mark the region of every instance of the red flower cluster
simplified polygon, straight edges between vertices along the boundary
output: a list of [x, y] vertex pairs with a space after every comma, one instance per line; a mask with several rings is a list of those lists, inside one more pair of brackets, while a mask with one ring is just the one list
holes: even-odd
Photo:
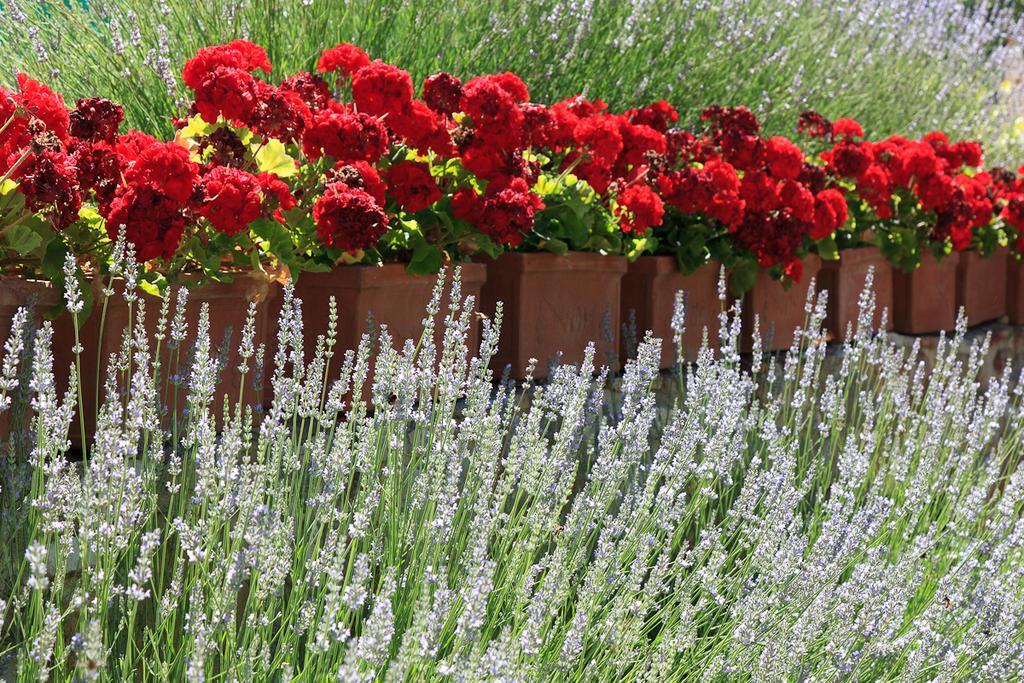
[[880, 142], [856, 141], [864, 133], [857, 123], [848, 119], [839, 119], [825, 128], [833, 138], [840, 138], [822, 156], [830, 173], [837, 177], [851, 180], [855, 183], [858, 196], [871, 207], [879, 218], [888, 219], [894, 215], [894, 197], [901, 192], [905, 200], [913, 200], [921, 210], [934, 216], [932, 238], [937, 241], [949, 240], [955, 250], [961, 251], [971, 247], [973, 231], [991, 222], [994, 209], [990, 194], [991, 177], [984, 173], [964, 172], [965, 167], [975, 169], [982, 164], [982, 150], [977, 142], [960, 142], [951, 144], [944, 133], [934, 132], [917, 141], [894, 135]]
[[[243, 39], [202, 49], [183, 66], [183, 80], [196, 96], [188, 114], [206, 121], [205, 131], [167, 143], [135, 131], [119, 133], [124, 113], [115, 103], [99, 98], [80, 99], [73, 110], [44, 85], [21, 74], [16, 93], [0, 89], [0, 168], [17, 182], [29, 210], [48, 216], [58, 231], [76, 220], [83, 202], [96, 204], [111, 239], [123, 228], [140, 260], [174, 257], [186, 231], [214, 230], [229, 236], [242, 235], [257, 218], [274, 218], [296, 232], [311, 224], [323, 246], [351, 253], [374, 249], [398, 212], [451, 211], [456, 231], [475, 230], [508, 247], [520, 247], [534, 229], [552, 178], [582, 180], [583, 195], [624, 236], [679, 234], [661, 231], [663, 224], [706, 226], [740, 255], [798, 278], [801, 256], [847, 224], [851, 202], [865, 207], [856, 220], [899, 220], [906, 211], [930, 225], [929, 239], [964, 250], [998, 216], [1018, 234], [1024, 234], [1024, 180], [1006, 171], [980, 172], [981, 146], [972, 142], [952, 142], [940, 131], [915, 140], [894, 136], [874, 143], [853, 119], [830, 120], [811, 110], [800, 115], [796, 129], [827, 147], [819, 156], [810, 157], [789, 137], [764, 135], [754, 114], [746, 108], [714, 106], [703, 111], [699, 130], [680, 130], [678, 112], [665, 100], [614, 114], [603, 101], [572, 97], [548, 106], [531, 102], [528, 86], [514, 73], [484, 75], [465, 81], [444, 72], [427, 77], [418, 94], [407, 71], [372, 58], [354, 45], [340, 44], [321, 53], [315, 73], [293, 73], [275, 87], [254, 74], [273, 70], [264, 49]], [[544, 227], [567, 215], [558, 198]], [[262, 167], [264, 149], [275, 161]], [[258, 173], [272, 166], [280, 175]], [[175, 120], [180, 131], [189, 121]]]
[[317, 233], [321, 240], [329, 246], [336, 246], [350, 253], [374, 247], [381, 236], [386, 232], [388, 225], [388, 218], [374, 198], [365, 190], [351, 187], [343, 183], [335, 183], [315, 202], [313, 212]]

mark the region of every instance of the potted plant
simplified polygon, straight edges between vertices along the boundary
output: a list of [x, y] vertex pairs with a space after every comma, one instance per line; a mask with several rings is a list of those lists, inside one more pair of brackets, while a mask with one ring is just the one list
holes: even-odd
[[928, 333], [952, 329], [956, 321], [957, 302], [956, 277], [959, 253], [971, 247], [976, 229], [991, 220], [991, 207], [983, 179], [973, 178], [971, 170], [981, 164], [981, 148], [976, 143], [964, 142], [951, 144], [942, 133], [932, 133], [917, 141], [895, 136], [876, 143], [858, 140], [861, 130], [845, 130], [833, 147], [822, 154], [830, 172], [853, 186], [860, 201], [855, 207], [855, 225], [872, 232], [883, 254], [894, 266], [893, 324], [896, 331], [912, 334]]

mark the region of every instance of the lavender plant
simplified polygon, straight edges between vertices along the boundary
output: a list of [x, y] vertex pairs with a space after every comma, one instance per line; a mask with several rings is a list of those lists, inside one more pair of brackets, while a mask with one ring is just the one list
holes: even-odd
[[853, 116], [873, 138], [896, 134], [914, 137], [938, 128], [957, 138], [980, 138], [989, 146], [991, 162], [1012, 163], [1020, 158], [1024, 30], [1019, 13], [1004, 0], [858, 0], [841, 4], [822, 0], [683, 0], [533, 0], [526, 2], [487, 0], [428, 3], [405, 0], [368, 0], [340, 3], [317, 0], [236, 0], [227, 3], [121, 0], [95, 0], [62, 3], [6, 0], [0, 12], [0, 57], [10, 81], [18, 69], [34, 75], [69, 97], [105, 96], [124, 104], [128, 125], [165, 135], [172, 115], [182, 115], [180, 68], [199, 48], [245, 37], [265, 47], [280, 75], [313, 68], [320, 51], [342, 41], [357, 43], [374, 57], [409, 68], [416, 82], [442, 69], [464, 76], [512, 70], [532, 86], [535, 101], [549, 102], [587, 92], [621, 110], [665, 97], [681, 111], [683, 123], [696, 121], [702, 108], [714, 104], [750, 106], [772, 133], [792, 133], [797, 114], [811, 107], [830, 117]]
[[[738, 312], [723, 315], [720, 359], [707, 349], [677, 376], [683, 390], [670, 406], [658, 403], [660, 340], [646, 336], [618, 379], [595, 367], [592, 347], [580, 367], [560, 366], [546, 384], [496, 384], [489, 368], [502, 315], [484, 322], [479, 350], [465, 348], [474, 301], [462, 298], [457, 273], [446, 303], [439, 279], [419, 343], [395, 348], [386, 327], [345, 352], [336, 351], [334, 329], [318, 339], [315, 357], [303, 357], [302, 303], [286, 289], [270, 371], [275, 396], [266, 411], [255, 408], [246, 385], [238, 396], [216, 396], [217, 369], [205, 307], [195, 330], [164, 300], [155, 339], [146, 338], [144, 298], [134, 299], [136, 317], [106, 386], [95, 439], [80, 463], [68, 460], [68, 430], [78, 403], [76, 383], [58, 396], [48, 322], [32, 334], [30, 361], [18, 354], [29, 317], [17, 315], [3, 366], [3, 389], [16, 386], [20, 362], [29, 362], [32, 415], [28, 439], [6, 438], [0, 518], [0, 671], [19, 680], [599, 680], [1011, 680], [1024, 673], [1024, 481], [1020, 383], [1009, 368], [984, 387], [978, 379], [988, 341], [959, 358], [960, 336], [942, 341], [934, 368], [869, 329], [874, 300], [865, 293], [859, 328], [837, 363], [825, 362], [824, 296], [808, 299], [808, 326], [783, 358], [740, 358]], [[251, 378], [265, 353], [249, 323], [230, 363]], [[188, 368], [157, 367], [165, 331], [174, 343], [195, 345]], [[188, 397], [182, 409], [160, 405], [179, 372]], [[680, 335], [686, 318], [679, 310], [672, 324]], [[434, 325], [443, 325], [443, 343], [435, 345]]]

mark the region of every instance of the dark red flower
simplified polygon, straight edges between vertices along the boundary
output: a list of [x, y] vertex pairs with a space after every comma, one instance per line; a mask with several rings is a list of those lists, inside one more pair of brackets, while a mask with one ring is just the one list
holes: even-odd
[[356, 71], [370, 63], [370, 58], [364, 51], [356, 46], [347, 43], [343, 43], [323, 51], [317, 63], [317, 70], [321, 73], [340, 72], [345, 79], [351, 78]]
[[156, 258], [170, 259], [178, 249], [185, 226], [185, 220], [180, 203], [163, 193], [146, 186], [123, 188], [114, 199], [106, 216], [106, 230], [111, 240], [117, 238], [120, 227], [124, 226], [126, 239], [133, 244], [137, 261], [143, 262]]
[[125, 172], [125, 179], [128, 185], [135, 187], [144, 186], [159, 192], [182, 206], [187, 203], [193, 191], [193, 187], [198, 175], [198, 166], [190, 160], [188, 150], [173, 142], [152, 144], [141, 151], [137, 158]]
[[270, 73], [271, 65], [264, 49], [246, 40], [240, 39], [225, 45], [201, 48], [192, 59], [187, 61], [183, 70], [183, 79], [186, 86], [193, 90], [198, 89], [205, 78], [212, 72], [220, 67], [250, 72], [257, 69]]
[[378, 60], [374, 61], [358, 70], [352, 77], [352, 90], [353, 98], [360, 112], [378, 116], [402, 112], [413, 99], [413, 85], [408, 72]]
[[748, 211], [744, 215], [743, 219], [734, 232], [736, 243], [741, 247], [753, 253], [762, 267], [770, 267], [781, 264], [789, 264], [795, 259], [797, 250], [801, 247], [804, 238], [812, 228], [811, 224], [798, 220], [787, 212], [768, 214]]
[[871, 147], [866, 143], [858, 143], [847, 140], [842, 140], [829, 151], [822, 154], [822, 158], [826, 160], [830, 169], [842, 177], [855, 178], [863, 174], [871, 164], [873, 160]]
[[330, 181], [343, 183], [353, 188], [363, 189], [372, 196], [379, 206], [384, 206], [386, 199], [386, 186], [375, 167], [364, 161], [356, 161], [352, 162], [338, 162], [335, 166]]
[[299, 72], [283, 80], [280, 86], [281, 90], [296, 93], [313, 112], [326, 107], [330, 98], [329, 86], [323, 78], [318, 75], [305, 72]]
[[72, 164], [77, 172], [78, 184], [83, 192], [94, 191], [101, 213], [113, 197], [121, 178], [121, 158], [109, 143], [80, 141], [71, 145]]
[[253, 131], [265, 137], [275, 138], [287, 143], [293, 142], [301, 137], [307, 123], [312, 115], [310, 110], [298, 93], [277, 88], [257, 80], [256, 103], [247, 123]]
[[405, 210], [413, 213], [427, 208], [440, 199], [441, 195], [436, 183], [430, 173], [429, 166], [425, 163], [410, 161], [402, 161], [391, 166], [385, 174], [389, 195]]
[[435, 112], [449, 117], [458, 110], [462, 96], [462, 84], [461, 80], [445, 71], [425, 78], [422, 91], [423, 100], [428, 107]]
[[797, 131], [812, 137], [825, 137], [832, 138], [833, 124], [819, 113], [812, 110], [806, 110], [799, 115], [797, 126]]
[[527, 183], [522, 178], [514, 178], [504, 184], [494, 183], [489, 184], [482, 200], [482, 204], [476, 214], [478, 228], [501, 244], [517, 247], [521, 242], [524, 234], [532, 231], [536, 211], [544, 209], [544, 204], [540, 197], [529, 190]]
[[350, 253], [373, 248], [387, 229], [388, 219], [383, 210], [366, 191], [348, 186], [343, 183], [335, 183], [327, 188], [323, 196], [316, 201], [313, 210], [313, 215], [318, 236], [326, 245], [337, 247]]
[[30, 211], [45, 213], [50, 219], [55, 229], [62, 230], [77, 219], [81, 203], [77, 174], [68, 157], [63, 151], [45, 150], [30, 154], [17, 170], [16, 177], [19, 181], [18, 190], [25, 196], [26, 206]]
[[1019, 230], [1024, 227], [1024, 194], [1016, 194], [1009, 197], [1006, 205], [999, 215], [1009, 224]]
[[123, 108], [109, 100], [101, 98], [78, 99], [75, 109], [69, 115], [71, 136], [93, 142], [97, 141], [112, 142], [116, 139], [117, 131], [124, 118]]
[[224, 166], [216, 166], [204, 175], [201, 183], [202, 197], [198, 213], [206, 218], [215, 229], [228, 235], [232, 236], [244, 230], [262, 214], [262, 186], [256, 177], [240, 169]]

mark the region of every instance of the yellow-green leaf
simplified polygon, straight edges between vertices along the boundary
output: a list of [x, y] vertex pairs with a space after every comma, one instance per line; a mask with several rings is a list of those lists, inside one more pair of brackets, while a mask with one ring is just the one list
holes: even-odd
[[280, 177], [287, 177], [297, 174], [294, 159], [287, 155], [284, 144], [275, 139], [270, 139], [266, 144], [262, 146], [256, 154], [259, 171], [271, 173]]

